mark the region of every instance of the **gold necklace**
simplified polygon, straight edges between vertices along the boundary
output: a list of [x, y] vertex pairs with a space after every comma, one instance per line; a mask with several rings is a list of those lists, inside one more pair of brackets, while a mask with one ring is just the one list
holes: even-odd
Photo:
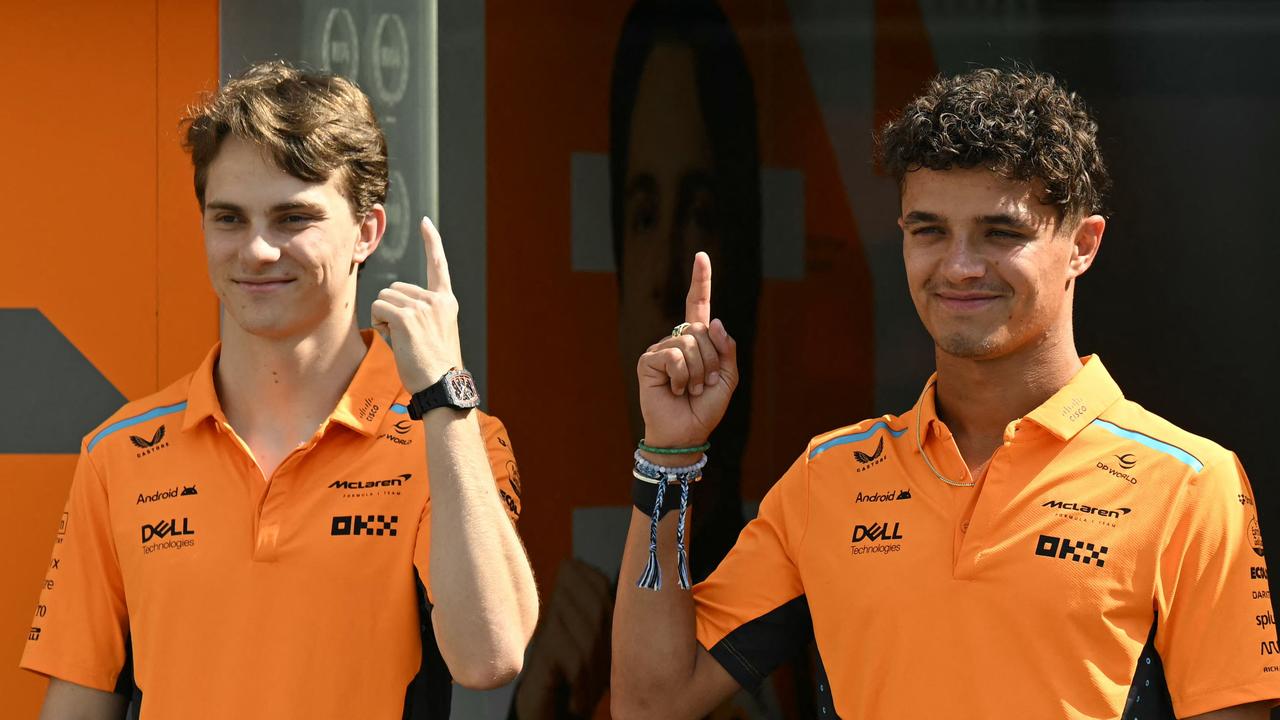
[[976, 485], [976, 481], [965, 483], [951, 480], [942, 475], [935, 467], [924, 450], [921, 438], [921, 417], [923, 409], [923, 400], [929, 389], [935, 386], [936, 381], [932, 381], [926, 385], [917, 403], [917, 414], [915, 424], [915, 436], [918, 449], [927, 466], [938, 479], [946, 484], [956, 487], [972, 487]]

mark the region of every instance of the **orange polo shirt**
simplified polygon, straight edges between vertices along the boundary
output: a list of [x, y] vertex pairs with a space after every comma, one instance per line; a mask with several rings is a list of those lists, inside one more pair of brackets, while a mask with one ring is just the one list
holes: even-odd
[[1065, 388], [1028, 415], [1009, 424], [984, 476], [972, 488], [946, 485], [928, 468], [917, 445], [914, 428], [921, 422], [924, 451], [944, 478], [972, 482], [950, 433], [936, 415], [932, 390], [904, 416], [884, 416], [819, 436], [767, 495], [733, 550], [706, 582], [695, 587], [698, 641], [744, 686], [752, 687], [812, 637], [819, 651], [820, 716], [856, 718], [1152, 718], [1193, 715], [1240, 704], [1280, 698], [1280, 657], [1253, 494], [1236, 456], [1214, 443], [1181, 430], [1126, 399], [1095, 356]]
[[[369, 350], [338, 406], [310, 440], [288, 455], [267, 483], [219, 406], [213, 382], [218, 346], [195, 372], [154, 395], [127, 405], [86, 437], [21, 665], [30, 670], [97, 689], [132, 692], [144, 718], [434, 718], [449, 707], [450, 681], [430, 626], [429, 548], [431, 511], [424, 426], [409, 419], [392, 352], [376, 333], [364, 333]], [[496, 418], [480, 414], [481, 427], [497, 488], [494, 497], [515, 521], [520, 509], [519, 476], [505, 429]]]

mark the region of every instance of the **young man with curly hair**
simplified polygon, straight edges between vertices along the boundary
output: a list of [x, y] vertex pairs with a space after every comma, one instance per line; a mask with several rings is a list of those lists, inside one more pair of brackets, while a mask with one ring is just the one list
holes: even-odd
[[937, 371], [909, 411], [866, 420], [816, 437], [763, 500], [760, 511], [710, 578], [686, 594], [679, 538], [684, 529], [683, 487], [697, 478], [706, 439], [721, 417], [738, 380], [735, 343], [710, 309], [711, 262], [698, 255], [683, 323], [639, 358], [638, 375], [646, 433], [636, 457], [633, 519], [623, 561], [619, 591], [614, 626], [613, 703], [616, 717], [699, 718], [739, 686], [751, 688], [812, 637], [820, 654], [819, 715], [865, 718], [1263, 718], [1280, 693], [1280, 660], [1252, 491], [1235, 454], [1175, 426], [1125, 399], [1097, 356], [1080, 358], [1074, 345], [1072, 307], [1077, 282], [1097, 258], [1106, 222], [1102, 213], [1108, 174], [1096, 144], [1097, 127], [1081, 99], [1044, 73], [982, 69], [936, 80], [879, 134], [881, 161], [899, 183], [904, 263], [913, 304], [935, 343]]
[[376, 250], [386, 226], [387, 146], [367, 97], [349, 81], [272, 62], [251, 67], [192, 110], [186, 122], [210, 278], [224, 311], [220, 340], [196, 371], [157, 393], [129, 403], [85, 439], [22, 666], [51, 678], [41, 718], [118, 719], [131, 701], [130, 717], [153, 718], [442, 718], [449, 714], [451, 679], [470, 687], [495, 687], [515, 676], [537, 617], [532, 571], [515, 529], [520, 485], [506, 432], [499, 421], [476, 410], [476, 388], [462, 368], [455, 298], [439, 234], [423, 219], [427, 287], [398, 281], [380, 292], [370, 315], [391, 341], [356, 325], [357, 268]]

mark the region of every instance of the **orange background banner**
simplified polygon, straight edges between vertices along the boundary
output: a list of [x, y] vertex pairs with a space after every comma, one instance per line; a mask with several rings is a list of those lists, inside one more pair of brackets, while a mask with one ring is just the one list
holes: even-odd
[[[218, 67], [218, 1], [180, 0], [52, 3], [20, 0], [6, 3], [5, 21], [0, 24], [0, 87], [5, 88], [5, 108], [0, 113], [0, 137], [6, 138], [6, 172], [0, 174], [0, 213], [11, 220], [3, 237], [4, 263], [0, 264], [0, 308], [37, 308], [129, 400], [172, 382], [197, 364], [217, 336], [217, 304], [205, 277], [203, 248], [188, 159], [179, 144], [178, 120], [197, 90], [216, 87]], [[0, 693], [7, 717], [36, 718], [46, 682], [17, 668], [72, 475], [76, 455], [0, 455], [0, 546], [4, 546], [3, 590], [0, 594]], [[29, 412], [54, 413], [75, 404], [76, 398], [60, 395]]]

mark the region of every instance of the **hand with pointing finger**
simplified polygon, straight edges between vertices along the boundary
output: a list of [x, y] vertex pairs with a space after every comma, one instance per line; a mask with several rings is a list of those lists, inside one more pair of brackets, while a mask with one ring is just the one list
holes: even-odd
[[[685, 313], [685, 324], [679, 336], [665, 338], [653, 345], [640, 357], [637, 368], [641, 410], [645, 425], [645, 441], [648, 445], [667, 448], [696, 446], [704, 443], [723, 417], [739, 380], [735, 342], [729, 335], [720, 320], [711, 318], [711, 264], [708, 254], [700, 251], [695, 257]], [[668, 464], [684, 459], [669, 456], [661, 459]]]
[[425, 247], [427, 289], [404, 282], [395, 282], [380, 292], [371, 309], [372, 324], [387, 336], [392, 347], [401, 381], [409, 393], [417, 393], [432, 385], [451, 369], [462, 367], [457, 318], [459, 305], [452, 292], [447, 262], [439, 233], [430, 220], [424, 217], [420, 225]]

